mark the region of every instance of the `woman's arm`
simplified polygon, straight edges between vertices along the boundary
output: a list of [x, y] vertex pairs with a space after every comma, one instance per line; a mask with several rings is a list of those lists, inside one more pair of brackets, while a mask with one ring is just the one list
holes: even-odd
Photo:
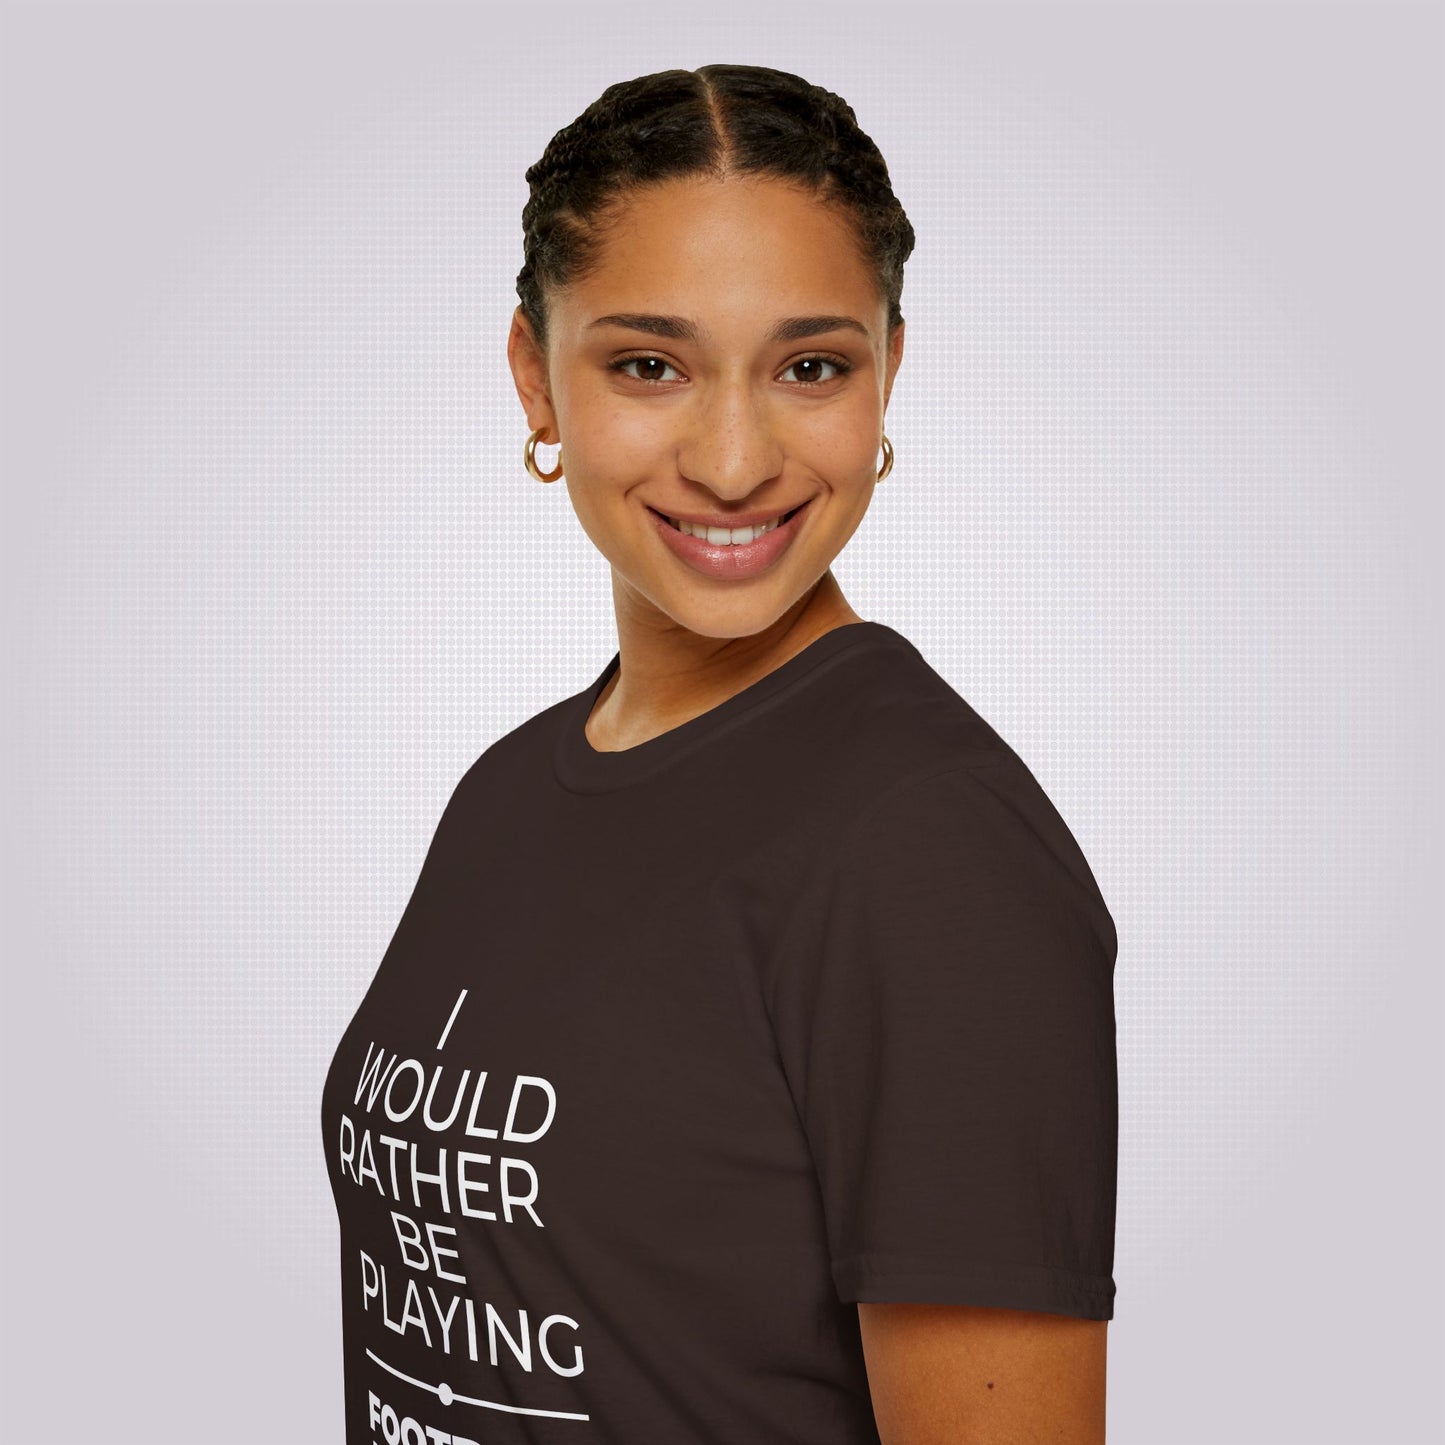
[[1064, 1315], [961, 1305], [869, 1302], [858, 1304], [861, 1333], [876, 1421], [883, 1445], [1035, 1445], [1041, 1441], [1064, 1445], [1104, 1445], [1107, 1321], [1075, 1318]]

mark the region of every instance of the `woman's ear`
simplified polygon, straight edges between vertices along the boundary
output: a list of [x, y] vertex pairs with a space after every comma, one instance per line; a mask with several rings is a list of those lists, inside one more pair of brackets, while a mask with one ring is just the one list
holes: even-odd
[[547, 358], [538, 342], [531, 324], [519, 305], [514, 311], [507, 341], [507, 358], [530, 430], [545, 428], [542, 442], [555, 445], [559, 435], [550, 393]]
[[905, 323], [901, 321], [893, 329], [889, 337], [884, 378], [883, 403], [886, 410], [895, 377], [903, 356]]

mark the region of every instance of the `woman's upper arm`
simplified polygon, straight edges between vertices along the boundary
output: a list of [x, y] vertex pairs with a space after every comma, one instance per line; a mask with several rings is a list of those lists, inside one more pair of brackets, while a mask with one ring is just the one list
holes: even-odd
[[1021, 1445], [1054, 1440], [1072, 1445], [1102, 1445], [1105, 1439], [1107, 1321], [1083, 1319], [1057, 1314], [965, 1305], [862, 1302], [857, 1305], [873, 1409], [883, 1445]]

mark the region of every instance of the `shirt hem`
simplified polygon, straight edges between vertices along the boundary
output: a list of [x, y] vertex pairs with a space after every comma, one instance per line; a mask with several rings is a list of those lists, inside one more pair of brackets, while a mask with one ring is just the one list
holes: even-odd
[[832, 1261], [831, 1271], [840, 1299], [846, 1302], [893, 1302], [948, 1303], [1043, 1312], [1097, 1320], [1113, 1319], [1116, 1284], [1112, 1277], [1037, 1265], [1006, 1267], [966, 1262], [925, 1260], [875, 1254], [854, 1256]]

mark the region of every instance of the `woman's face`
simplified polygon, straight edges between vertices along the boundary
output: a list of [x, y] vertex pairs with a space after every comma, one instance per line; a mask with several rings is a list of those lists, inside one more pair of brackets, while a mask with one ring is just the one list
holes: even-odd
[[[774, 622], [818, 582], [856, 529], [875, 488], [886, 403], [902, 353], [902, 324], [887, 336], [887, 307], [842, 215], [801, 189], [775, 178], [688, 179], [667, 182], [634, 194], [609, 224], [599, 264], [592, 273], [549, 299], [550, 356], [543, 363], [518, 309], [507, 349], [528, 419], [553, 445], [560, 439], [568, 493], [584, 530], [614, 568], [617, 606], [712, 637], [752, 636]], [[678, 518], [728, 529], [702, 538], [677, 530]]]

